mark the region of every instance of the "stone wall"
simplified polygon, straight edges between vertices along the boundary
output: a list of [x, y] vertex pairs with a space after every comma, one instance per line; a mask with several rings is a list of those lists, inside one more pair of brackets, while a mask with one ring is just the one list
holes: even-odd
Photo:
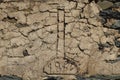
[[[119, 59], [120, 51], [119, 47], [116, 47], [115, 39], [120, 36], [118, 30], [112, 29], [104, 26], [101, 21], [103, 19], [99, 15], [100, 10], [102, 10], [100, 6], [95, 3], [94, 1], [90, 2], [87, 0], [1, 0], [0, 3], [0, 74], [4, 75], [8, 74], [9, 75], [16, 75], [23, 78], [25, 80], [43, 80], [44, 76], [55, 75], [63, 75], [66, 79], [64, 80], [70, 80], [73, 76], [78, 74], [83, 76], [98, 75], [96, 74], [105, 75], [109, 75], [120, 74], [120, 64]], [[66, 77], [66, 75], [74, 75], [70, 77]], [[109, 24], [112, 22], [108, 22]]]

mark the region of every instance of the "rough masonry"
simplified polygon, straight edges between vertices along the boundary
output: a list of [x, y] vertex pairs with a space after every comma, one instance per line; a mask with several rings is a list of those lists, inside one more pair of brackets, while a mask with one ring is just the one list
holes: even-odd
[[[114, 14], [112, 18], [108, 17], [110, 16], [114, 13], [118, 14], [120, 17], [119, 9], [111, 14], [107, 13], [112, 11], [113, 9], [106, 10], [102, 10], [102, 8], [95, 1], [85, 0], [1, 0], [0, 3], [0, 75], [16, 75], [23, 78], [23, 80], [42, 80], [46, 77], [51, 75], [54, 76], [58, 75], [63, 77], [66, 80], [75, 79], [75, 75], [85, 76], [102, 75], [119, 75], [120, 73], [120, 45], [120, 36], [118, 28], [120, 29], [120, 24], [118, 19], [116, 23], [115, 22]], [[111, 25], [114, 28], [110, 28]], [[114, 10], [118, 9], [115, 8]], [[108, 6], [105, 7], [108, 8]]]

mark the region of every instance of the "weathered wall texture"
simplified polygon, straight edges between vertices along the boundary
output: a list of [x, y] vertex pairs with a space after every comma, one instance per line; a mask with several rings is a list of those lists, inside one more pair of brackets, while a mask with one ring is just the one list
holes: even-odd
[[86, 75], [84, 74], [90, 75], [103, 74], [107, 75], [116, 74], [120, 74], [120, 62], [116, 60], [120, 54], [119, 52], [120, 50], [115, 46], [114, 39], [117, 36], [119, 36], [118, 31], [111, 29], [103, 27], [101, 20], [99, 16], [100, 7], [93, 2], [89, 3], [88, 0], [51, 0], [46, 0], [42, 1], [36, 0], [27, 1], [29, 0], [19, 1], [5, 0], [0, 3], [0, 74], [12, 74], [17, 75], [21, 77], [25, 80], [42, 80], [45, 75], [73, 75], [77, 74]]

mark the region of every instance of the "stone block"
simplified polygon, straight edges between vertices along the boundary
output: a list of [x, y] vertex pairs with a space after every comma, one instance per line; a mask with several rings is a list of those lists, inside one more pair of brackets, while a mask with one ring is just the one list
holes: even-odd
[[41, 38], [44, 38], [48, 36], [49, 34], [50, 33], [45, 31], [47, 30], [43, 29], [40, 29], [36, 31], [37, 35]]
[[50, 25], [48, 26], [53, 25], [57, 24], [58, 20], [57, 22], [57, 17], [48, 17], [47, 16], [45, 25]]
[[77, 6], [77, 9], [81, 9], [86, 5], [83, 3], [79, 2]]
[[45, 27], [46, 31], [50, 32], [54, 32], [52, 33], [57, 32], [57, 26], [59, 25], [56, 24], [54, 25], [52, 25]]
[[1, 66], [0, 64], [0, 74], [7, 74], [7, 58], [8, 57], [4, 56], [2, 57], [1, 57], [0, 62]]
[[71, 13], [73, 17], [79, 17], [80, 15], [80, 10], [71, 10]]
[[73, 30], [71, 34], [71, 36], [75, 37], [79, 37], [81, 32], [79, 29], [73, 28]]
[[23, 37], [18, 37], [16, 38], [11, 39], [11, 46], [14, 46], [16, 44], [18, 46], [22, 46], [30, 42], [29, 41], [27, 38]]
[[76, 2], [71, 2], [73, 1], [69, 2], [66, 2], [64, 3], [65, 9], [72, 9], [76, 7]]
[[15, 2], [11, 3], [12, 5], [18, 7], [19, 10], [27, 10], [30, 6], [29, 7], [30, 3], [28, 2]]
[[16, 32], [8, 32], [4, 35], [4, 39], [8, 39], [6, 40], [14, 38], [21, 36], [21, 34]]
[[13, 17], [14, 18], [15, 16], [15, 20], [16, 18], [19, 23], [26, 23], [26, 17], [24, 12], [23, 11], [19, 11], [17, 12], [13, 12], [8, 14], [9, 17]]
[[73, 29], [74, 25], [74, 23], [69, 23], [69, 24], [65, 26], [65, 33], [71, 33]]
[[24, 47], [16, 47], [18, 48], [9, 49], [7, 53], [8, 56], [15, 57], [23, 57], [23, 53]]
[[58, 16], [57, 13], [50, 13], [50, 16], [53, 17], [57, 17]]
[[42, 3], [41, 5], [40, 3], [39, 10], [45, 12], [43, 11], [48, 11], [52, 9], [52, 7], [46, 3]]
[[72, 16], [68, 17], [65, 17], [65, 23], [75, 22], [73, 21], [75, 20], [74, 17], [70, 17]]
[[87, 18], [93, 17], [99, 13], [99, 9], [95, 3], [90, 3], [89, 5], [85, 6], [84, 10], [83, 15]]
[[47, 42], [48, 43], [54, 44], [56, 42], [57, 38], [57, 34], [49, 34], [48, 36], [43, 39], [43, 41]]
[[47, 18], [48, 16], [49, 18], [49, 12], [39, 13], [40, 12], [32, 14], [31, 14], [27, 16], [27, 24], [32, 24], [36, 22], [41, 22]]
[[38, 37], [36, 33], [37, 32], [31, 32], [28, 36], [29, 40], [33, 41], [37, 39]]

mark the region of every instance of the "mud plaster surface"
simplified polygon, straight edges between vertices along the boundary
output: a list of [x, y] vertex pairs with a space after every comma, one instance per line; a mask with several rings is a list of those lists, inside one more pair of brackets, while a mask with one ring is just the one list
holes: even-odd
[[[12, 74], [17, 75], [21, 77], [25, 80], [43, 80], [44, 75], [73, 75], [77, 74], [86, 75], [84, 74], [90, 75], [103, 74], [107, 75], [116, 74], [120, 74], [120, 62], [118, 61], [114, 63], [108, 61], [116, 60], [120, 54], [119, 49], [115, 46], [114, 39], [115, 37], [120, 36], [117, 30], [115, 30], [103, 27], [100, 20], [99, 13], [100, 9], [101, 9], [98, 5], [93, 2], [90, 3], [86, 0], [69, 1], [65, 0], [47, 0], [41, 1], [37, 0], [31, 1], [26, 0], [22, 1], [10, 0], [4, 0], [0, 5], [0, 74]], [[108, 47], [101, 47], [102, 43], [108, 45]]]

